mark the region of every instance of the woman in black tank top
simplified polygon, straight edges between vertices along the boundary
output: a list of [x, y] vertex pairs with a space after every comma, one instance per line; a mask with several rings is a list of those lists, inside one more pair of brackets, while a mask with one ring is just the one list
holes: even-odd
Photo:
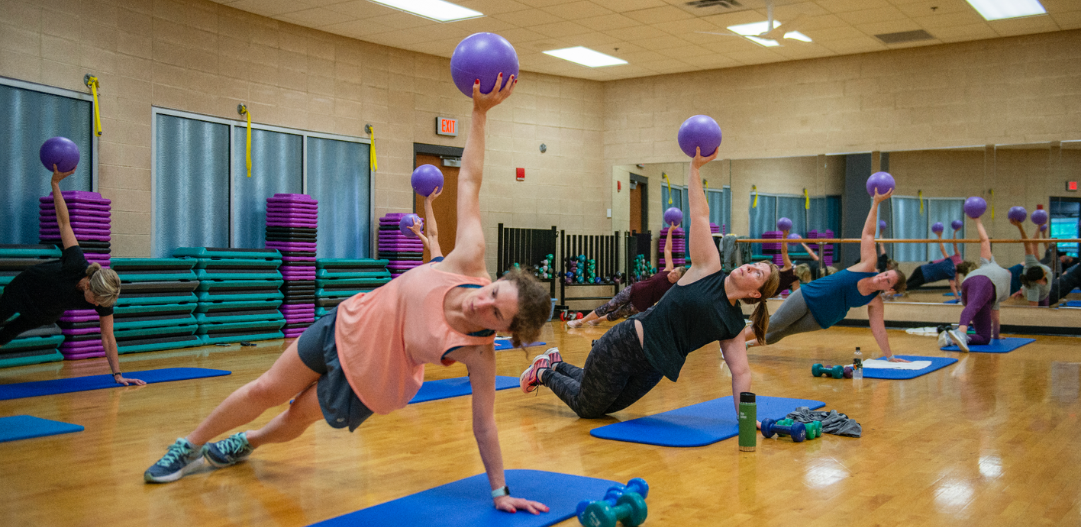
[[768, 262], [743, 265], [727, 275], [721, 269], [720, 256], [714, 245], [709, 227], [709, 210], [698, 169], [716, 157], [716, 152], [704, 157], [700, 153], [692, 160], [689, 187], [691, 229], [688, 244], [693, 265], [654, 307], [615, 326], [594, 343], [583, 369], [562, 361], [558, 349], [553, 348], [535, 358], [532, 365], [520, 377], [521, 388], [527, 393], [542, 385], [547, 386], [582, 418], [595, 418], [624, 409], [645, 395], [664, 377], [676, 380], [688, 354], [714, 341], [720, 341], [725, 360], [732, 372], [732, 394], [750, 390], [751, 377], [744, 344], [743, 330], [745, 326], [740, 301], [758, 304], [752, 316], [754, 334], [764, 336], [769, 317], [765, 301], [777, 292], [779, 277], [778, 267]]

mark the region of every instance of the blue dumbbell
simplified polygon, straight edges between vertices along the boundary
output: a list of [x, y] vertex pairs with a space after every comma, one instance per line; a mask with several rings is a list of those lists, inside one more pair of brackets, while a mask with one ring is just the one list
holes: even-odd
[[779, 424], [774, 419], [762, 419], [761, 426], [761, 430], [764, 438], [770, 438], [774, 435], [787, 435], [791, 437], [794, 442], [801, 442], [805, 440], [807, 435], [806, 428], [803, 423], [797, 422], [787, 426]]

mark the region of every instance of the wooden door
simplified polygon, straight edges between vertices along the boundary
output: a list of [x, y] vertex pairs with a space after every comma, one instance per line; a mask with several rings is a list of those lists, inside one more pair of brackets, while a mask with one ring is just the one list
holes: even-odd
[[642, 222], [642, 197], [643, 185], [639, 183], [638, 184], [632, 183], [630, 186], [632, 187], [629, 193], [630, 207], [630, 216], [629, 229], [639, 233], [644, 232]]
[[[415, 168], [425, 164], [430, 164], [439, 168], [444, 178], [444, 188], [441, 194], [433, 203], [433, 209], [437, 223], [440, 247], [444, 256], [450, 254], [454, 247], [456, 234], [457, 219], [457, 184], [459, 168], [455, 167], [446, 167], [442, 165], [442, 159], [438, 156], [416, 153]], [[418, 215], [424, 217], [424, 197], [414, 193], [415, 200], [414, 209]], [[431, 259], [430, 251], [425, 250], [423, 259], [427, 262]]]

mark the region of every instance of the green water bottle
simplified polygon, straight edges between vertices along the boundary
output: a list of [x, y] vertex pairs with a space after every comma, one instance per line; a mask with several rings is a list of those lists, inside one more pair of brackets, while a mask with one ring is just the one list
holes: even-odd
[[757, 416], [755, 394], [750, 392], [741, 392], [738, 413], [739, 439], [739, 451], [752, 452], [756, 450], [757, 432], [756, 428]]

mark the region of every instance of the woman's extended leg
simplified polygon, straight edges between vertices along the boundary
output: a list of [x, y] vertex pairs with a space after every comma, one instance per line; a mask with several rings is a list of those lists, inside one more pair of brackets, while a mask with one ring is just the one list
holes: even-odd
[[770, 317], [765, 344], [773, 344], [788, 336], [800, 333], [815, 331], [822, 329], [810, 312], [803, 297], [802, 287], [790, 295]]

